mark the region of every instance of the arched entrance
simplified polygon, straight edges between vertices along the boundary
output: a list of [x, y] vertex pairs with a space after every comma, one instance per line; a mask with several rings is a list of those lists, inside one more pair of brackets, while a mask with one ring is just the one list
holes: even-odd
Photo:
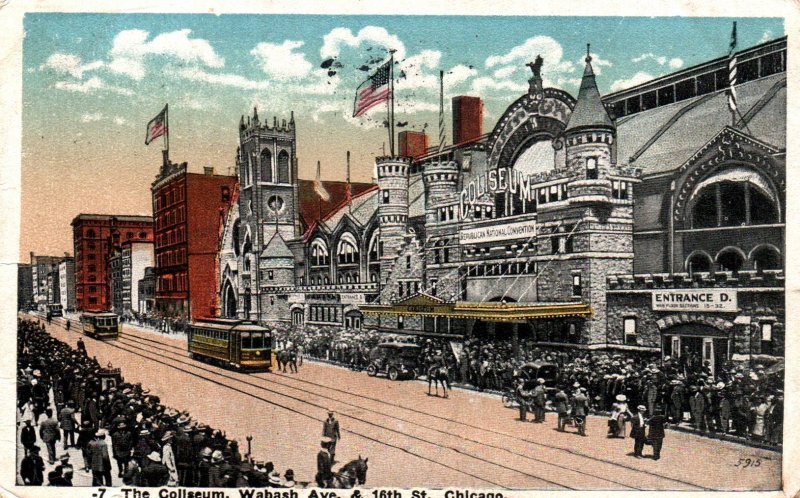
[[344, 320], [344, 324], [346, 329], [361, 329], [363, 321], [363, 316], [361, 312], [356, 310], [352, 310], [345, 313]]
[[231, 282], [227, 280], [223, 290], [223, 302], [224, 304], [222, 312], [222, 316], [226, 318], [237, 318], [237, 298]]
[[297, 326], [302, 326], [304, 323], [304, 310], [301, 306], [297, 306], [292, 308], [291, 315], [291, 319], [292, 325]]
[[730, 334], [726, 331], [703, 322], [689, 322], [674, 325], [662, 330], [662, 349], [664, 357], [668, 356], [690, 370], [698, 369], [707, 362], [715, 376], [719, 370], [730, 356]]

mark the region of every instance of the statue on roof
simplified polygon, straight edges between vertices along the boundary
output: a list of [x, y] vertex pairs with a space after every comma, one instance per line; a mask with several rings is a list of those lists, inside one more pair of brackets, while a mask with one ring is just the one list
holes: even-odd
[[538, 54], [535, 60], [526, 64], [531, 70], [533, 74], [529, 80], [529, 94], [536, 100], [541, 100], [543, 97], [543, 81], [541, 75], [541, 70], [543, 63], [543, 58]]
[[541, 70], [543, 63], [543, 58], [538, 54], [534, 62], [529, 62], [525, 65], [530, 68], [533, 74], [533, 79], [541, 79]]

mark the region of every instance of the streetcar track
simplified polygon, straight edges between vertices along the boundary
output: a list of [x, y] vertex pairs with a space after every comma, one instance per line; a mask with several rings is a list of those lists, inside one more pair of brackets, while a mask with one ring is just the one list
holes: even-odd
[[[354, 404], [322, 394], [316, 393], [310, 393], [316, 396], [336, 402], [357, 410], [365, 410], [378, 416], [392, 419], [419, 427], [448, 436], [459, 438], [477, 445], [484, 446], [503, 451], [520, 458], [540, 463], [590, 477], [596, 479], [608, 482], [630, 489], [641, 489], [619, 481], [587, 472], [564, 466], [564, 465], [540, 459], [500, 446], [474, 439], [465, 437], [462, 435], [426, 426], [412, 420], [399, 417], [366, 407]], [[241, 379], [217, 372], [215, 374], [270, 392], [295, 399], [294, 397], [268, 389], [262, 386], [245, 381]], [[622, 467], [638, 473], [643, 473], [658, 478], [670, 480], [671, 478], [624, 466]], [[329, 388], [336, 391], [378, 401], [382, 401], [367, 396], [363, 396], [334, 388]], [[146, 340], [184, 352], [184, 350], [176, 346], [167, 345], [157, 341], [145, 339]], [[301, 390], [297, 387], [280, 382], [274, 383], [289, 389]], [[692, 483], [677, 481], [687, 486], [694, 488], [704, 489], [703, 487]], [[594, 459], [602, 464], [616, 465], [617, 464], [600, 459]], [[291, 379], [309, 383], [322, 388], [327, 387], [315, 383], [298, 379]], [[508, 437], [515, 437], [505, 433], [494, 431], [487, 431]], [[140, 342], [131, 338], [132, 336], [126, 334], [124, 338], [129, 341]], [[351, 415], [346, 416], [367, 423], [367, 421]], [[553, 448], [539, 443], [533, 443], [546, 448]], [[269, 380], [267, 377], [253, 377], [263, 380]], [[153, 346], [149, 346], [161, 350], [166, 352], [164, 349]], [[455, 451], [464, 453], [455, 448], [449, 448]], [[284, 375], [278, 375], [283, 378], [291, 378]], [[454, 422], [447, 419], [438, 417], [449, 422]], [[400, 406], [389, 403], [390, 406]], [[585, 456], [579, 453], [575, 456]], [[180, 359], [183, 360], [186, 358], [181, 356]], [[419, 413], [427, 415], [424, 411]], [[480, 428], [474, 427], [477, 429], [484, 430]], [[177, 355], [179, 353], [171, 353]]]
[[[537, 441], [493, 429], [481, 427], [465, 422], [454, 420], [395, 403], [302, 379], [295, 378], [273, 371], [271, 375], [329, 390], [402, 409], [449, 423], [455, 423], [474, 429], [528, 443], [545, 448], [565, 452], [575, 457], [584, 458], [603, 464], [619, 467], [635, 472], [678, 483], [702, 490], [712, 490], [698, 484], [671, 477], [630, 466], [626, 464], [588, 455], [572, 449], [554, 445], [550, 446]], [[501, 450], [522, 458], [554, 466], [633, 489], [640, 489], [614, 480], [542, 460], [489, 443], [464, 437], [463, 435], [428, 427], [413, 421], [333, 398], [323, 394], [313, 393], [317, 396], [335, 401], [354, 408], [366, 410], [375, 414], [418, 426], [450, 436], [457, 437], [473, 443]], [[141, 343], [138, 339], [153, 343], [185, 353], [186, 349], [136, 335], [124, 334], [125, 339]], [[231, 378], [240, 382], [273, 392], [267, 389], [228, 375], [215, 373], [224, 377]], [[280, 382], [275, 383], [290, 389], [300, 390], [300, 388]], [[268, 377], [253, 375], [255, 379], [270, 380]], [[155, 346], [150, 346], [159, 349], [165, 349]]]
[[[485, 464], [494, 466], [563, 488], [570, 490], [576, 489], [560, 483], [523, 471], [467, 453], [458, 448], [428, 440], [424, 438], [380, 425], [358, 417], [342, 413], [346, 417], [376, 428], [392, 432], [411, 439], [443, 449], [449, 450], [469, 458], [477, 460]], [[292, 409], [229, 385], [169, 364], [127, 348], [108, 342], [111, 346], [171, 367], [221, 386], [232, 389], [270, 404], [297, 413], [303, 413], [298, 410]], [[224, 378], [233, 380], [257, 389], [265, 391], [280, 396], [326, 411], [328, 407], [287, 394], [271, 390], [262, 386], [227, 375], [207, 370], [201, 367], [206, 364], [196, 365], [191, 362], [180, 361], [180, 363]], [[435, 462], [449, 469], [460, 472], [485, 482], [507, 489], [511, 488], [456, 468], [389, 443], [374, 438], [349, 429], [343, 430], [365, 438], [374, 442], [402, 450], [405, 452], [431, 462]], [[149, 354], [158, 354], [126, 343], [125, 345]], [[306, 417], [321, 422], [325, 421], [306, 414], [302, 414]], [[324, 398], [326, 397], [322, 395], [315, 395]]]

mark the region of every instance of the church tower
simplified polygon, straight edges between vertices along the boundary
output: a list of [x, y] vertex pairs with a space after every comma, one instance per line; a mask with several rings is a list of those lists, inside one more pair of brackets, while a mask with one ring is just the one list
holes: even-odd
[[537, 253], [541, 275], [538, 281], [539, 300], [555, 302], [581, 302], [590, 304], [594, 313], [593, 317], [580, 324], [571, 325], [570, 335], [579, 336], [582, 343], [605, 343], [606, 329], [606, 274], [630, 274], [633, 269], [633, 184], [638, 182], [636, 171], [620, 169], [616, 163], [616, 127], [601, 100], [591, 62], [591, 56], [587, 53], [585, 69], [576, 103], [563, 134], [565, 148], [566, 170], [570, 179], [566, 184], [568, 201], [538, 206], [539, 231]]
[[262, 254], [277, 232], [282, 240], [288, 242], [301, 236], [298, 205], [298, 180], [296, 150], [296, 132], [293, 112], [288, 122], [273, 116], [272, 124], [260, 121], [256, 108], [252, 116], [242, 117], [239, 125], [240, 143], [236, 159], [240, 190], [239, 201], [240, 225], [239, 239], [242, 243], [243, 249], [240, 256], [245, 300], [244, 307], [248, 318], [265, 320], [265, 295], [262, 289], [269, 284], [264, 265], [268, 263]]
[[393, 157], [388, 156], [376, 158], [377, 180], [379, 190], [378, 199], [379, 240], [380, 278], [382, 289], [386, 285], [396, 258], [404, 244], [408, 229], [409, 201], [409, 178], [411, 163], [411, 157]]

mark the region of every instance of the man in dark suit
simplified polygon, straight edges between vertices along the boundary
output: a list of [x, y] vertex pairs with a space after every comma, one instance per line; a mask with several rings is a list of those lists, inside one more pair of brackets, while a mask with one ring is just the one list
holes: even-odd
[[333, 441], [327, 446], [333, 463], [335, 460], [336, 446], [338, 441], [341, 437], [340, 432], [339, 422], [335, 419], [333, 411], [328, 411], [328, 418], [324, 421], [323, 428], [323, 437], [328, 437]]
[[317, 486], [321, 488], [325, 488], [329, 486], [332, 476], [332, 466], [333, 460], [329, 451], [329, 447], [332, 441], [330, 437], [323, 437], [321, 443], [321, 448], [317, 456], [317, 472], [315, 478]]
[[20, 440], [24, 448], [24, 453], [26, 457], [29, 454], [31, 449], [37, 441], [37, 437], [35, 429], [32, 425], [32, 419], [27, 419], [21, 431], [20, 436]]
[[667, 419], [663, 413], [663, 410], [659, 407], [657, 407], [654, 415], [649, 419], [647, 423], [649, 427], [648, 438], [651, 441], [653, 449], [653, 460], [659, 460], [665, 434], [664, 430], [667, 424]]
[[532, 391], [534, 410], [534, 423], [545, 423], [545, 418], [546, 396], [545, 380], [541, 378], [537, 378], [537, 385]]
[[48, 463], [51, 465], [55, 463], [56, 455], [55, 448], [56, 442], [61, 439], [61, 434], [58, 421], [54, 418], [52, 409], [48, 408], [45, 411], [46, 419], [40, 423], [40, 431], [39, 436], [46, 446], [48, 454]]
[[634, 438], [634, 456], [637, 458], [642, 458], [642, 452], [647, 438], [646, 437], [645, 417], [646, 407], [640, 404], [637, 408], [638, 413], [631, 419], [631, 437]]

